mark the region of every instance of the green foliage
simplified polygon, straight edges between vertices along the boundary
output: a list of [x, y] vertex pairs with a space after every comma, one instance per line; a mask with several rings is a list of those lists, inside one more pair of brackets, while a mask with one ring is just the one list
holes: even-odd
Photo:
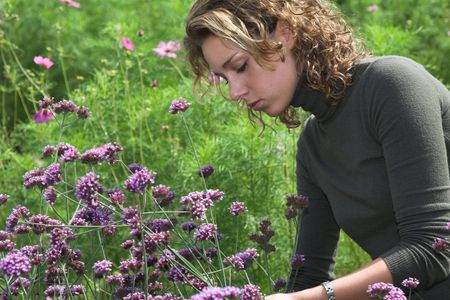
[[[0, 193], [11, 194], [11, 200], [0, 212], [0, 222], [4, 221], [13, 206], [20, 204], [28, 206], [33, 213], [43, 211], [41, 193], [27, 191], [22, 186], [22, 175], [28, 170], [46, 165], [40, 154], [43, 147], [48, 144], [55, 145], [61, 141], [74, 145], [81, 151], [110, 142], [117, 142], [125, 147], [121, 160], [126, 164], [133, 162], [141, 163], [158, 173], [156, 182], [168, 185], [177, 192], [177, 199], [190, 192], [203, 189], [198, 173], [197, 153], [201, 165], [209, 163], [215, 167], [215, 172], [207, 181], [209, 188], [217, 188], [225, 192], [225, 198], [216, 209], [216, 219], [220, 231], [225, 233], [223, 252], [243, 251], [247, 245], [257, 246], [247, 241], [247, 234], [257, 231], [258, 223], [265, 218], [270, 218], [277, 233], [272, 241], [278, 249], [278, 253], [269, 255], [268, 266], [273, 279], [287, 274], [289, 257], [293, 247], [296, 225], [284, 220], [284, 199], [287, 194], [295, 192], [295, 148], [300, 129], [289, 132], [281, 126], [266, 120], [275, 130], [267, 129], [261, 134], [261, 127], [250, 125], [244, 112], [233, 103], [223, 100], [220, 94], [214, 92], [202, 99], [192, 94], [192, 83], [181, 54], [176, 60], [162, 59], [152, 53], [159, 41], [180, 40], [183, 35], [183, 23], [191, 1], [93, 0], [82, 2], [82, 9], [74, 9], [55, 1], [0, 0], [0, 117], [2, 138], [0, 142]], [[375, 55], [403, 55], [413, 57], [446, 83], [450, 83], [448, 56], [450, 52], [449, 21], [449, 2], [444, 0], [379, 1], [345, 0], [336, 2]], [[76, 122], [59, 138], [59, 125], [55, 122], [40, 125], [32, 122], [31, 117], [37, 109], [37, 101], [45, 95], [53, 96], [57, 99], [67, 98], [90, 109], [93, 115], [84, 122]], [[343, 234], [338, 252], [336, 274], [340, 276], [365, 264], [370, 258], [347, 237]], [[184, 114], [196, 149], [191, 146], [182, 117], [167, 114], [171, 100], [183, 97], [194, 105]], [[228, 205], [237, 200], [245, 202], [250, 212], [237, 221], [228, 214]], [[37, 55], [50, 56], [56, 64], [51, 70], [44, 70], [34, 64], [32, 58]], [[126, 237], [108, 238], [105, 250], [116, 262], [119, 258], [116, 247]], [[121, 185], [127, 173], [123, 166], [115, 166], [108, 185]], [[120, 47], [121, 37], [130, 37], [136, 46], [136, 51], [129, 53]], [[262, 285], [265, 292], [269, 291], [269, 284], [264, 279], [265, 275], [260, 273], [251, 278]], [[368, 13], [367, 6], [378, 3], [380, 10]], [[87, 239], [82, 251], [92, 252]], [[142, 38], [137, 35], [139, 28], [146, 32]], [[151, 87], [151, 81], [158, 79], [158, 87]], [[78, 171], [79, 176], [87, 172], [86, 168]], [[92, 260], [101, 254], [93, 251]]]

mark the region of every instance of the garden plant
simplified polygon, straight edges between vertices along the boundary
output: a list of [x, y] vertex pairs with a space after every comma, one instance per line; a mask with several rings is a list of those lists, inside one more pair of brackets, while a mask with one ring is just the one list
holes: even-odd
[[[227, 88], [222, 82], [212, 80], [210, 91], [202, 97], [192, 91], [192, 79], [185, 65], [180, 44], [183, 34], [183, 22], [190, 5], [188, 0], [160, 1], [86, 1], [52, 0], [40, 1], [0, 0], [0, 127], [0, 297], [11, 299], [261, 299], [266, 295], [283, 290], [291, 266], [301, 266], [305, 256], [292, 254], [298, 212], [309, 204], [307, 198], [295, 196], [295, 146], [301, 128], [288, 131], [276, 122], [266, 119], [267, 129], [249, 122], [242, 108], [220, 99]], [[448, 55], [450, 51], [450, 6], [445, 0], [376, 1], [343, 0], [336, 1], [374, 53], [380, 55], [397, 54], [409, 56], [424, 64], [431, 72], [449, 86], [450, 82]], [[343, 233], [337, 257], [336, 275], [341, 276], [368, 262], [370, 258]], [[398, 287], [379, 282], [367, 288], [369, 295], [383, 299], [406, 299], [420, 283], [413, 277], [403, 281], [410, 294], [401, 296]], [[435, 251], [448, 251], [448, 241], [435, 240]]]

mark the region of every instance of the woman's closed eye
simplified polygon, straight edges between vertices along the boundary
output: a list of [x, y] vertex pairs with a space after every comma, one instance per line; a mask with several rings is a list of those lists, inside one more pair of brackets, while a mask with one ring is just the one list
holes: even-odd
[[247, 67], [247, 62], [244, 62], [236, 71], [237, 73], [241, 73], [245, 71]]

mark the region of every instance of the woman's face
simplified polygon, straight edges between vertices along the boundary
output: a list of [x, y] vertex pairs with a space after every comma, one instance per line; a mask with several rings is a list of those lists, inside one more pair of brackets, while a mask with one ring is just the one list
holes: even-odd
[[241, 50], [229, 41], [212, 36], [209, 37], [203, 42], [202, 47], [203, 54], [213, 73], [222, 77], [228, 81], [229, 87], [230, 98], [236, 100], [242, 100], [252, 109], [256, 111], [262, 111], [272, 117], [279, 116], [289, 105], [299, 80], [296, 63], [292, 51], [294, 40], [289, 31], [277, 26], [272, 38], [282, 43], [285, 49], [285, 61], [283, 62], [279, 59], [278, 54], [271, 62], [272, 69], [263, 69], [254, 59], [250, 54]]

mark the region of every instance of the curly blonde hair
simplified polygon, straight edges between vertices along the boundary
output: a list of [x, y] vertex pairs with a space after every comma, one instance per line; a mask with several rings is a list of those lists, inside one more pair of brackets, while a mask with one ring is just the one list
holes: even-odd
[[[275, 29], [278, 22], [286, 23], [296, 39], [296, 45], [292, 51], [296, 59], [298, 72], [309, 87], [322, 92], [326, 95], [330, 105], [336, 105], [342, 98], [346, 87], [351, 85], [352, 79], [351, 69], [356, 61], [369, 55], [361, 41], [355, 37], [351, 29], [334, 6], [323, 0], [196, 0], [190, 10], [186, 24], [186, 35], [184, 39], [184, 45], [187, 55], [188, 62], [195, 77], [194, 86], [198, 86], [207, 81], [210, 74], [210, 69], [203, 55], [201, 47], [204, 40], [211, 35], [227, 40], [233, 43], [240, 49], [252, 55], [258, 64], [265, 68], [270, 68], [270, 57], [277, 53], [284, 62], [283, 48], [281, 44], [270, 41], [270, 35]], [[300, 125], [295, 109], [291, 105], [277, 118], [288, 127], [296, 127]], [[249, 109], [249, 116], [251, 120], [258, 119], [263, 123], [260, 115]]]

